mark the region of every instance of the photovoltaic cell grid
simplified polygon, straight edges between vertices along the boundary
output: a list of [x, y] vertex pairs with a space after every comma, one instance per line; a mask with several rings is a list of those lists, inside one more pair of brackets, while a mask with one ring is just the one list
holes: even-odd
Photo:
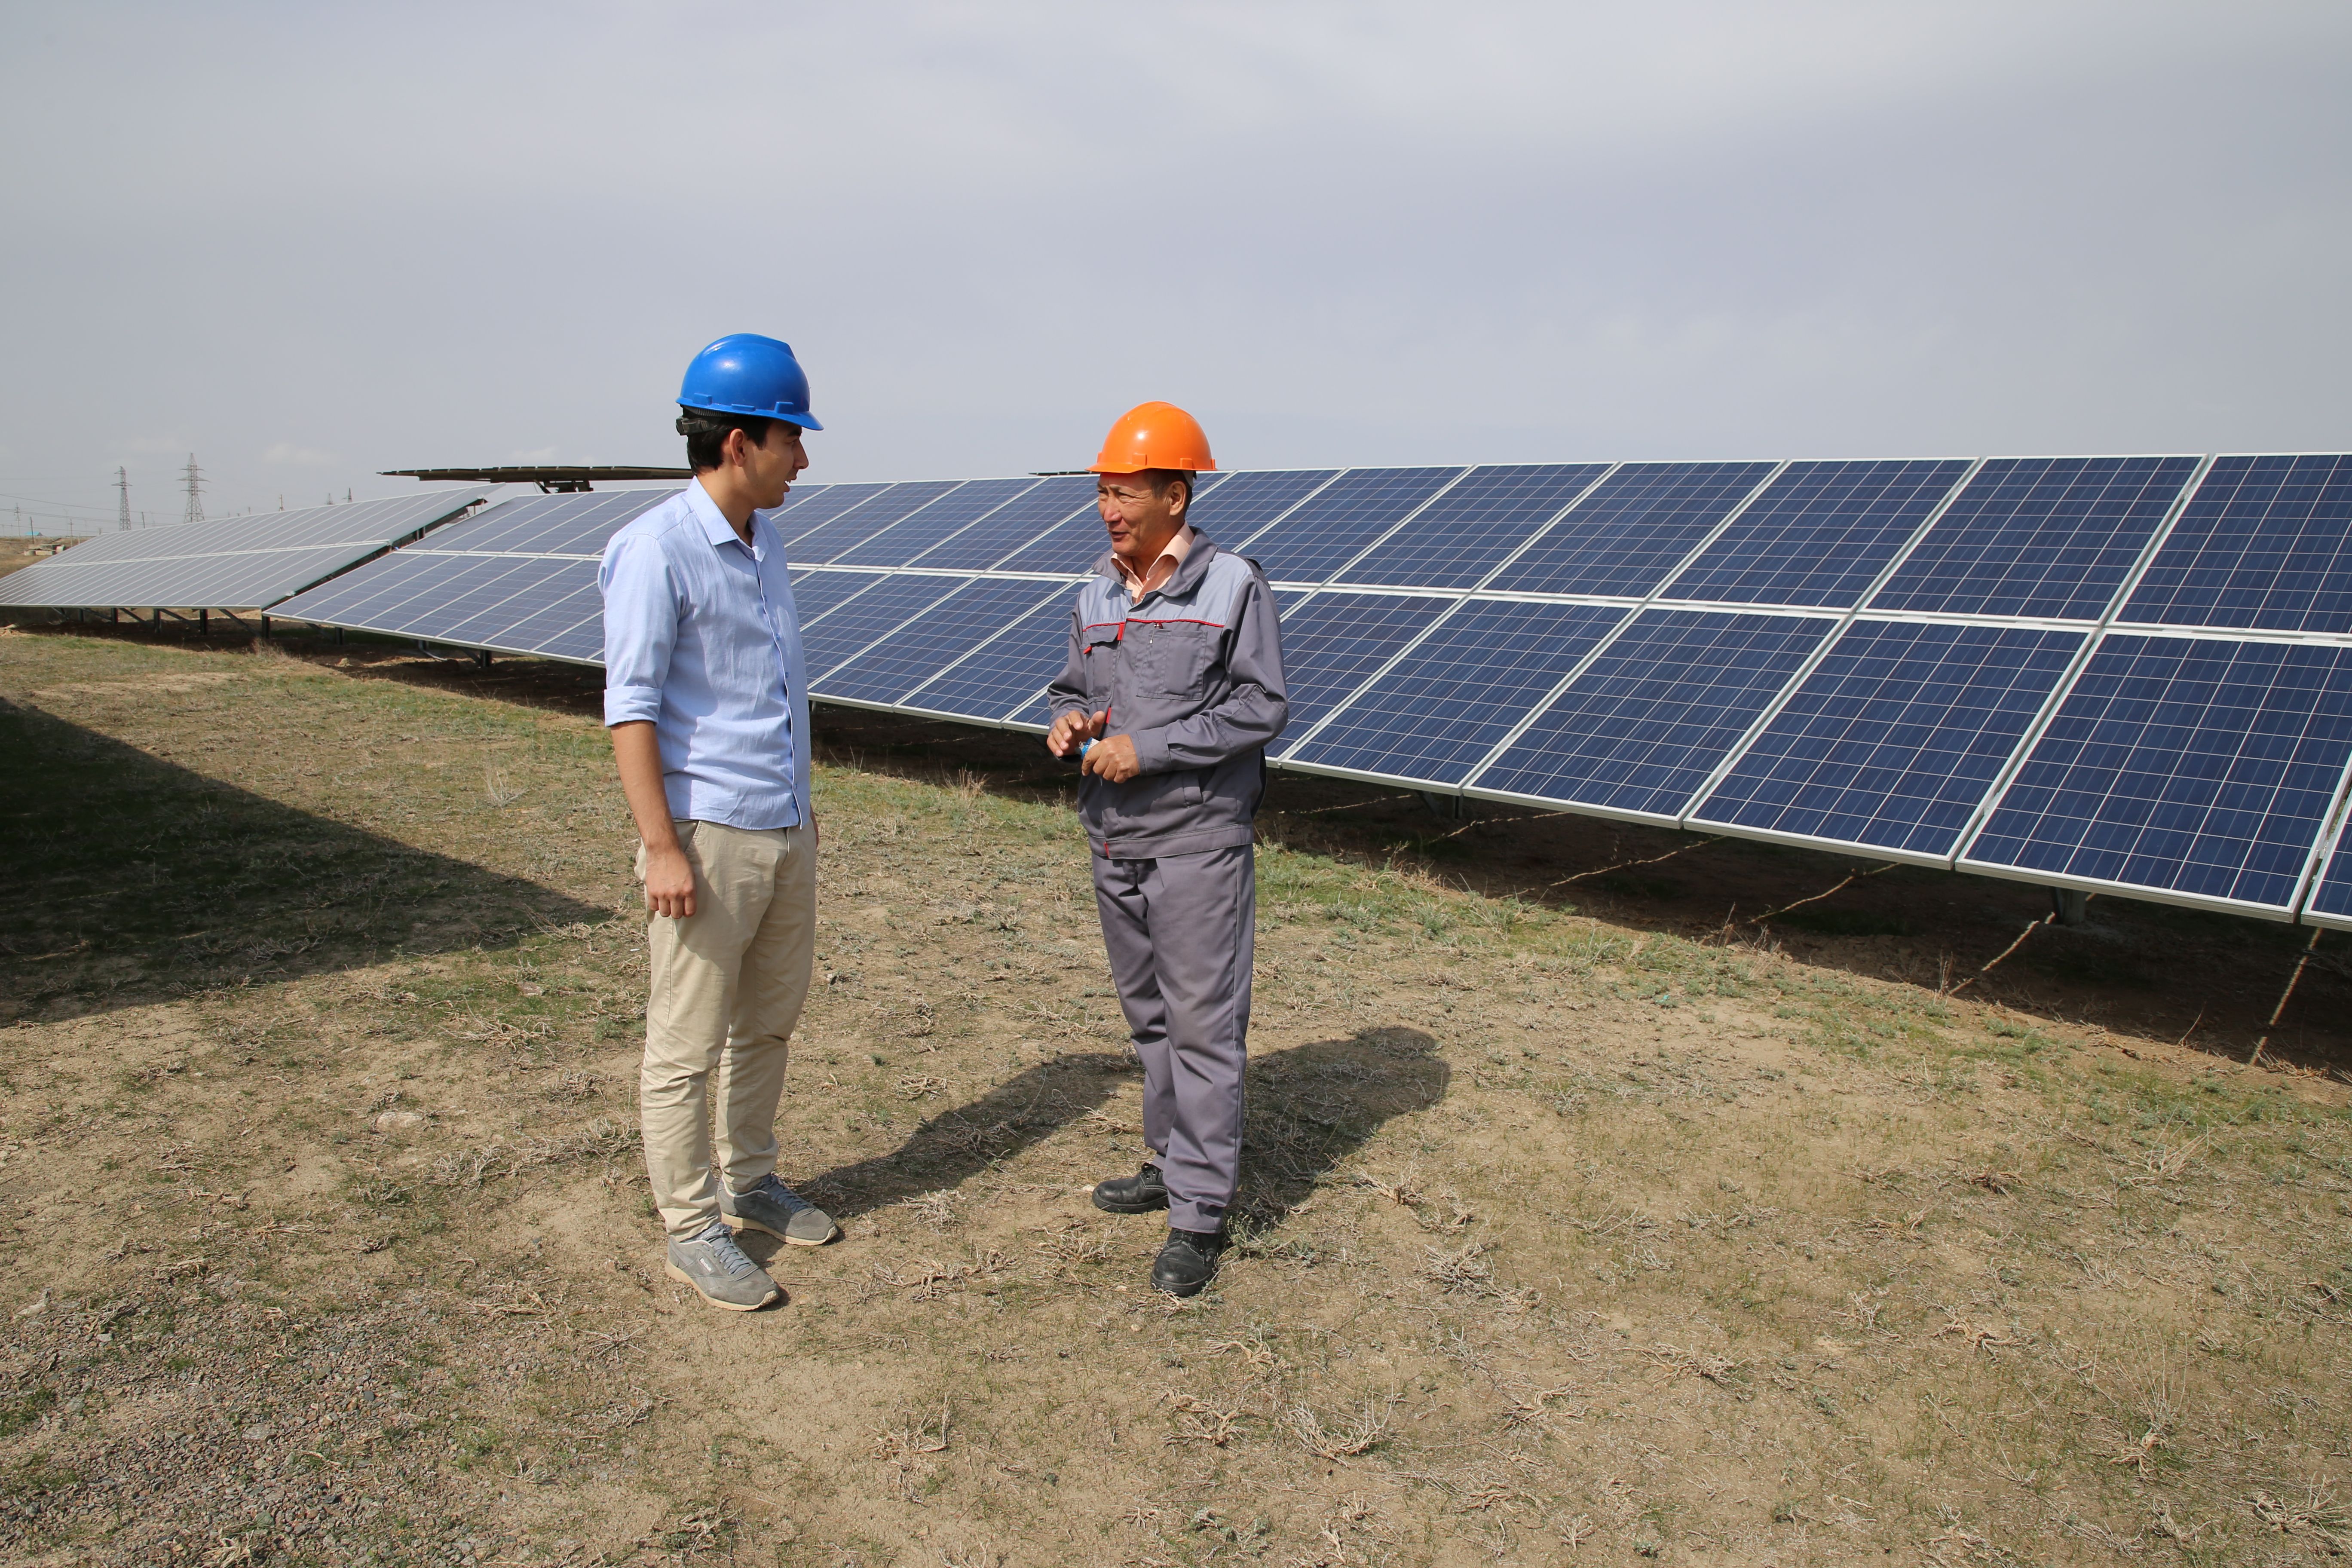
[[1969, 465], [1961, 459], [1936, 461], [1792, 463], [1664, 590], [1664, 597], [1675, 600], [1850, 608], [1947, 496]]
[[1352, 563], [1339, 575], [1348, 584], [1469, 589], [1475, 587], [1509, 553], [1562, 511], [1607, 471], [1606, 464], [1482, 467], [1446, 491], [1401, 529]]
[[1370, 543], [1466, 470], [1457, 468], [1352, 470], [1345, 473], [1237, 547], [1260, 563], [1272, 581], [1307, 584], [1322, 583]]
[[1622, 465], [1488, 584], [1494, 591], [1636, 597], [1654, 592], [1684, 560], [1777, 466], [1769, 462], [1677, 464], [1646, 463]]
[[390, 500], [245, 516], [100, 535], [0, 579], [0, 605], [47, 607], [268, 608], [404, 537], [441, 522], [488, 495], [487, 487], [434, 490]]
[[[1981, 818], [1959, 861], [1968, 868], [2287, 914], [2351, 752], [2334, 647], [2111, 632], [2085, 664], [2080, 650], [2199, 468], [2197, 458], [1991, 459], [1954, 497], [1963, 461], [1568, 465], [1202, 475], [1195, 522], [1287, 584], [1335, 583], [1319, 593], [1281, 592], [1294, 714], [1279, 763], [1599, 813], [1942, 861]], [[815, 696], [989, 722], [1043, 727], [1042, 687], [1061, 667], [1069, 587], [1104, 548], [1088, 475], [1002, 480], [804, 487], [772, 518], [790, 543]], [[2121, 619], [2302, 633], [2352, 633], [2350, 458], [2221, 458], [2155, 557]], [[552, 497], [433, 536], [433, 573], [377, 615], [436, 639], [596, 653], [593, 563], [614, 522], [564, 509], [614, 497]], [[2314, 891], [2311, 918], [2352, 926], [2352, 848]], [[1822, 611], [1812, 616], [1740, 614], [1749, 603]], [[1854, 600], [1882, 573], [1887, 583], [1856, 621]], [[2021, 617], [2082, 622], [2079, 631], [2003, 623]]]
[[1874, 610], [2095, 620], [2105, 608], [2199, 464], [2192, 457], [2000, 458], [1988, 460], [1871, 603]]
[[1963, 868], [2033, 873], [2282, 914], [2289, 910], [2317, 835], [2326, 826], [2352, 745], [2352, 647], [2112, 635], [2096, 650], [1960, 862]]
[[2292, 457], [2222, 457], [2216, 460], [2118, 617], [2124, 622], [2337, 633], [2352, 631], [2352, 455]]
[[919, 507], [869, 538], [833, 557], [835, 565], [905, 566], [940, 542], [957, 534], [1013, 500], [1041, 481], [1033, 479], [971, 480]]
[[1599, 814], [1660, 822], [1676, 822], [1709, 775], [1835, 625], [1832, 619], [1654, 609], [1641, 613], [1493, 764], [1472, 780], [1480, 789], [1538, 802], [1579, 805]]
[[612, 532], [675, 492], [658, 489], [527, 497], [503, 502], [290, 600], [272, 612], [279, 616], [435, 642], [593, 663], [602, 657], [601, 598], [596, 586], [597, 563]]
[[901, 704], [911, 710], [984, 722], [993, 722], [1021, 716], [1035, 703], [1045, 686], [1061, 672], [1066, 659], [1067, 626], [1073, 616], [1066, 590], [1057, 586], [1045, 602], [1012, 622], [926, 683], [908, 694]]
[[2084, 634], [1981, 626], [1860, 622], [1851, 625], [1690, 819], [1694, 826], [1748, 829], [1779, 837], [1852, 845], [1939, 860], [1948, 858], [2038, 712], [2084, 641]]
[[1628, 613], [1620, 606], [1470, 601], [1458, 605], [1398, 663], [1346, 703], [1318, 732], [1294, 721], [1289, 733], [1302, 737], [1280, 755], [1286, 763], [1451, 786], [1459, 784]]
[[938, 598], [877, 641], [820, 673], [812, 668], [809, 689], [818, 698], [893, 707], [950, 664], [960, 660], [1014, 620], [1050, 599], [1058, 601], [1065, 595], [1061, 587], [1031, 580], [982, 579], [957, 584], [950, 579], [929, 579]]
[[1299, 733], [1311, 727], [1449, 607], [1444, 599], [1332, 591], [1304, 597], [1286, 593], [1276, 593], [1291, 727]]

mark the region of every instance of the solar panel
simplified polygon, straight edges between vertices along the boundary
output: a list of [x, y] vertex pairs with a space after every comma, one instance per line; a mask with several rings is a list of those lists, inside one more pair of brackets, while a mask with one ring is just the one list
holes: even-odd
[[414, 548], [439, 552], [475, 552], [488, 553], [544, 554], [592, 560], [600, 558], [611, 535], [627, 521], [677, 493], [672, 489], [529, 496], [509, 500], [440, 531]]
[[592, 661], [602, 657], [601, 603], [595, 601], [597, 564], [612, 532], [677, 492], [666, 489], [524, 497], [511, 499], [279, 605], [272, 614], [281, 617], [497, 651]]
[[1988, 460], [1871, 602], [1877, 610], [2096, 620], [2199, 466], [2192, 457], [1997, 458]]
[[801, 540], [851, 510], [886, 494], [892, 487], [887, 483], [842, 483], [803, 487], [787, 497], [787, 506], [775, 516], [780, 534], [789, 556], [797, 560], [796, 548]]
[[1772, 462], [1737, 463], [1631, 463], [1622, 465], [1486, 586], [1495, 591], [1640, 597], [1652, 592], [1777, 468]]
[[437, 489], [390, 500], [236, 517], [100, 535], [0, 579], [0, 605], [50, 607], [268, 608], [397, 541], [439, 523], [487, 496], [488, 487]]
[[1091, 474], [1045, 477], [1036, 486], [957, 533], [942, 539], [911, 559], [910, 565], [975, 573], [993, 566], [1058, 523], [1073, 519], [1096, 520], [1094, 502], [1095, 481]]
[[1946, 862], [2036, 716], [2085, 641], [2084, 633], [1981, 626], [1863, 621], [1851, 625], [1691, 817], [1688, 826], [1747, 830], [1774, 838], [1865, 847], [1937, 864]]
[[1407, 523], [1339, 572], [1339, 581], [1351, 584], [1472, 588], [1517, 547], [1559, 513], [1608, 471], [1608, 464], [1494, 466], [1478, 468], [1424, 508]]
[[1283, 763], [1291, 765], [1448, 786], [1458, 784], [1628, 613], [1621, 606], [1499, 601], [1464, 601], [1390, 669], [1339, 706], [1318, 731], [1293, 721]]
[[1271, 581], [1304, 584], [1320, 583], [1467, 470], [1459, 467], [1348, 470], [1258, 533], [1234, 546], [1260, 563]]
[[[2310, 883], [2308, 919], [2352, 927], [2352, 845], [2335, 848], [2352, 726], [2352, 458], [2318, 456], [2200, 459], [2180, 457], [1547, 465], [1204, 474], [1192, 519], [1208, 537], [1261, 562], [1277, 582], [1293, 711], [1277, 765], [2284, 917]], [[1088, 475], [803, 488], [771, 518], [785, 538], [815, 698], [1017, 728], [1044, 728], [1043, 688], [1063, 665], [1072, 586], [1104, 548]], [[603, 640], [594, 566], [613, 529], [672, 491], [525, 498], [448, 528], [278, 606], [275, 613], [440, 641], [595, 661]], [[2212, 627], [2193, 637], [2125, 623], [2140, 617]]]
[[934, 578], [932, 587], [950, 591], [868, 647], [863, 647], [827, 669], [811, 668], [811, 691], [820, 698], [879, 705], [892, 705], [1046, 599], [1062, 600], [1068, 590], [1032, 579], [982, 579], [950, 586], [951, 580]]
[[812, 690], [815, 689], [814, 672], [829, 671], [958, 587], [958, 579], [929, 574], [885, 574], [870, 588], [845, 599], [826, 615], [801, 617], [806, 668], [813, 673]]
[[795, 611], [799, 622], [805, 626], [827, 615], [848, 600], [885, 581], [886, 574], [875, 571], [819, 569], [812, 571], [793, 571], [792, 584]]
[[2352, 630], [2352, 455], [2217, 458], [2118, 616], [2125, 622], [2338, 633]]
[[1634, 618], [1496, 761], [1467, 782], [1475, 793], [1543, 804], [1573, 805], [1601, 815], [1662, 823], [1676, 822], [1710, 774], [1836, 624], [1827, 618], [1650, 609]]
[[841, 511], [833, 520], [802, 532], [785, 543], [787, 558], [798, 565], [827, 564], [922, 507], [955, 489], [955, 480], [896, 483]]
[[2101, 643], [1958, 863], [1963, 869], [2207, 903], [2276, 919], [2289, 915], [2316, 837], [2327, 822], [2352, 751], [2352, 647], [2110, 634]]
[[1450, 607], [1446, 598], [1334, 592], [1300, 599], [1294, 594], [1276, 593], [1291, 728], [1302, 732], [1382, 667], [1397, 650]]
[[1913, 461], [1791, 463], [1663, 593], [1664, 599], [1835, 608], [1852, 607], [1947, 496], [1970, 465], [1962, 459]]
[[1054, 595], [1001, 628], [998, 633], [940, 671], [937, 677], [908, 693], [901, 704], [910, 710], [986, 722], [998, 721], [1037, 702], [1040, 692], [1065, 667], [1073, 593], [1067, 585], [1055, 584]]
[[360, 630], [515, 653], [539, 653], [539, 645], [508, 634], [510, 627], [539, 616], [568, 594], [594, 587], [593, 563], [537, 556], [397, 553], [289, 603], [275, 614]]
[[877, 533], [833, 557], [835, 564], [890, 566], [905, 565], [1040, 483], [1035, 478], [968, 481], [911, 512]]

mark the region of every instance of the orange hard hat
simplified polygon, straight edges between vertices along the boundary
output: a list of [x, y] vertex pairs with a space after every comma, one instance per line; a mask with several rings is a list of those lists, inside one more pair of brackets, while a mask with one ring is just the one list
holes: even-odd
[[1216, 468], [1206, 436], [1198, 422], [1185, 411], [1169, 403], [1157, 401], [1141, 404], [1128, 411], [1113, 425], [1089, 472], [1120, 474], [1150, 469], [1214, 471]]

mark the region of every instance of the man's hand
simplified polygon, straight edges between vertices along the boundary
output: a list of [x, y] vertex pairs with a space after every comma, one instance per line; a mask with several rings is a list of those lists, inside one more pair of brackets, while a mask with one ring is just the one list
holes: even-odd
[[1141, 769], [1132, 738], [1125, 734], [1105, 740], [1097, 740], [1081, 763], [1081, 773], [1090, 773], [1114, 784], [1124, 783], [1139, 775]]
[[662, 849], [647, 849], [646, 859], [645, 896], [647, 908], [656, 915], [680, 919], [691, 917], [695, 911], [693, 870], [682, 847], [674, 842]]
[[1082, 742], [1100, 738], [1108, 717], [1107, 710], [1096, 712], [1089, 716], [1082, 711], [1073, 710], [1063, 714], [1056, 719], [1047, 737], [1048, 749], [1055, 757], [1067, 758], [1077, 752]]

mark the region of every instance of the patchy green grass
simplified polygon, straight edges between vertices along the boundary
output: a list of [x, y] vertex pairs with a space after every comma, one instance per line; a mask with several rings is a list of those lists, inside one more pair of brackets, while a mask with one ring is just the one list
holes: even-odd
[[[1247, 1179], [1226, 1272], [1192, 1304], [1143, 1288], [1155, 1226], [1095, 1212], [1084, 1186], [1137, 1159], [1139, 1094], [1097, 947], [1083, 848], [1054, 773], [842, 748], [820, 773], [824, 847], [817, 975], [782, 1122], [785, 1171], [845, 1221], [841, 1245], [767, 1255], [792, 1304], [748, 1318], [708, 1312], [662, 1279], [632, 1115], [644, 964], [622, 812], [591, 721], [355, 666], [24, 636], [0, 638], [8, 805], [52, 908], [19, 897], [3, 910], [14, 1026], [0, 1031], [0, 1192], [19, 1217], [0, 1411], [0, 1537], [13, 1552], [251, 1560], [1078, 1563], [2037, 1562], [2333, 1560], [2352, 1482], [2352, 1127], [2341, 1089], [1937, 988], [1934, 916], [1836, 913], [1673, 925], [1570, 907], [1706, 883], [1708, 848], [1674, 849], [1675, 876], [1543, 893], [1467, 833], [1286, 831], [1264, 846]], [[1780, 928], [1915, 953], [1911, 983], [1793, 955]], [[41, 797], [56, 776], [100, 803], [61, 817]]]

